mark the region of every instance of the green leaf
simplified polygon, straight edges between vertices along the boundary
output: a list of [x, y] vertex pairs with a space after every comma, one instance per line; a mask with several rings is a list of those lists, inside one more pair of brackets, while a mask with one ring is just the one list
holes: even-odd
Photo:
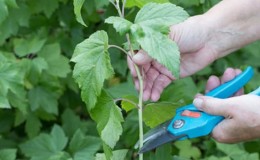
[[60, 152], [65, 148], [66, 145], [68, 140], [60, 126], [55, 125], [52, 129], [51, 134], [47, 134], [43, 133], [36, 137], [20, 145], [20, 148], [21, 150], [26, 156], [31, 157], [32, 160], [45, 160], [54, 156], [56, 156], [64, 153]]
[[1, 0], [0, 3], [0, 24], [5, 20], [8, 15], [8, 8], [5, 3], [5, 1]]
[[83, 20], [82, 17], [81, 13], [81, 9], [85, 1], [86, 0], [73, 0], [74, 10], [74, 14], [76, 15], [76, 19], [78, 22], [86, 27], [87, 27], [87, 26]]
[[137, 6], [140, 8], [141, 8], [146, 4], [152, 2], [161, 3], [165, 3], [170, 1], [168, 0], [127, 0], [126, 7], [130, 7]]
[[61, 116], [62, 122], [62, 126], [67, 136], [68, 135], [69, 137], [73, 136], [74, 133], [80, 128], [82, 128], [83, 123], [81, 122], [80, 117], [75, 114], [71, 109], [67, 108], [63, 113]]
[[28, 26], [30, 15], [30, 11], [29, 11], [27, 6], [23, 4], [22, 4], [18, 6], [20, 7], [19, 8], [15, 8], [11, 10], [10, 11], [8, 16], [12, 18], [6, 18], [2, 23], [0, 26], [0, 44], [3, 44], [7, 38], [8, 38], [12, 35], [16, 34], [18, 32], [19, 26]]
[[25, 130], [27, 134], [30, 138], [37, 136], [39, 132], [41, 127], [42, 127], [42, 125], [38, 117], [37, 117], [32, 113], [30, 113], [27, 118], [25, 126]]
[[16, 0], [5, 0], [5, 3], [9, 6], [14, 8], [18, 8], [18, 6], [16, 2]]
[[137, 13], [135, 20], [135, 24], [138, 24], [143, 27], [147, 27], [152, 28], [158, 31], [163, 28], [168, 27], [171, 25], [179, 23], [187, 19], [188, 18], [188, 14], [182, 8], [170, 3], [161, 4], [155, 3], [150, 3], [146, 5]]
[[59, 4], [58, 0], [36, 0], [38, 1], [32, 0], [28, 0], [28, 2], [27, 2], [32, 13], [36, 13], [43, 12], [49, 19], [54, 12], [59, 6]]
[[20, 39], [22, 38], [16, 39], [14, 41], [14, 50], [17, 55], [21, 57], [25, 56], [29, 54], [34, 54], [38, 52], [42, 48], [46, 41], [46, 40], [36, 36], [32, 36], [34, 37], [31, 37], [27, 39]]
[[215, 143], [217, 144], [217, 148], [223, 152], [228, 156], [233, 159], [238, 160], [244, 160], [248, 159], [253, 160], [257, 160], [259, 159], [259, 155], [256, 151], [256, 153], [249, 153], [245, 151], [242, 147], [237, 144], [227, 144]]
[[123, 122], [123, 117], [120, 108], [116, 106], [112, 98], [104, 91], [102, 91], [102, 92], [98, 99], [98, 103], [96, 104], [95, 108], [91, 110], [91, 115], [93, 119], [97, 122], [97, 128], [102, 140], [111, 148], [115, 148], [114, 147], [119, 139], [119, 138], [122, 133], [122, 129], [121, 122]]
[[177, 79], [179, 76], [180, 54], [176, 43], [169, 39], [168, 35], [164, 33], [169, 33], [169, 26], [174, 24], [179, 23], [187, 19], [188, 15], [183, 9], [173, 4], [169, 3], [162, 4], [154, 3], [149, 3], [142, 8], [138, 13], [135, 19], [135, 24], [131, 26], [131, 33], [144, 50], [153, 58], [163, 65], [169, 70], [170, 70]]
[[[113, 151], [113, 155], [111, 159], [112, 160], [124, 160], [126, 157], [128, 150], [124, 150], [126, 149], [122, 150], [119, 150]], [[106, 154], [102, 154], [98, 153], [97, 155], [96, 153], [96, 157], [95, 160], [107, 160], [107, 159], [105, 155]]]
[[[195, 98], [194, 97], [199, 91], [194, 81], [191, 77], [187, 77], [187, 78], [180, 79], [177, 81], [176, 81], [166, 88], [161, 96], [161, 101], [168, 101], [178, 103], [182, 106], [193, 102], [191, 101]], [[187, 92], [188, 91], [190, 92]]]
[[136, 96], [128, 95], [130, 96], [126, 96], [122, 97], [124, 98], [121, 103], [122, 108], [127, 112], [131, 111], [133, 109], [137, 109], [138, 105], [137, 107], [138, 103], [138, 98]]
[[167, 143], [169, 144], [165, 144], [161, 146], [156, 149], [155, 158], [155, 160], [172, 160], [171, 152], [172, 148], [171, 144]]
[[102, 9], [103, 7], [108, 5], [109, 4], [109, 0], [95, 0], [95, 4], [97, 9]]
[[180, 105], [176, 103], [164, 102], [160, 102], [158, 103], [151, 103], [145, 106], [144, 110], [143, 111], [143, 119], [145, 124], [150, 127], [153, 128], [162, 123], [173, 118], [176, 113], [176, 110], [179, 106]]
[[110, 63], [110, 60], [108, 52], [108, 37], [105, 31], [98, 31], [90, 36], [90, 37], [81, 43], [77, 45], [73, 57], [71, 61], [76, 62], [73, 73], [73, 76], [78, 84], [82, 91], [82, 98], [86, 103], [89, 110], [93, 109], [97, 101], [97, 97], [100, 95], [103, 85], [104, 81], [113, 75], [114, 73], [113, 69]]
[[123, 35], [130, 31], [130, 28], [132, 24], [131, 22], [123, 18], [119, 17], [112, 16], [108, 18], [105, 21], [105, 23], [112, 24], [113, 24], [113, 25], [116, 30], [116, 31], [120, 33], [120, 35]]
[[15, 149], [1, 149], [0, 152], [0, 160], [15, 160], [16, 158], [16, 154], [17, 150]]
[[38, 55], [43, 58], [47, 62], [48, 66], [48, 68], [47, 72], [52, 75], [64, 78], [68, 75], [67, 74], [71, 72], [70, 66], [69, 63], [69, 59], [63, 55], [61, 55], [61, 51], [60, 46], [58, 43], [53, 43], [55, 44], [50, 44], [43, 47], [43, 48], [39, 53]]
[[73, 154], [73, 159], [76, 160], [94, 160], [94, 156], [96, 152], [100, 149], [101, 145], [101, 142], [99, 138], [91, 136], [85, 136], [82, 132], [81, 130], [77, 130], [73, 136], [69, 145], [69, 149]]
[[0, 94], [0, 108], [10, 108], [10, 106], [9, 102], [7, 98], [7, 93], [10, 92], [20, 97], [26, 98], [25, 97], [25, 91], [23, 86], [24, 84], [24, 73], [22, 64], [18, 63], [14, 63], [14, 64], [8, 62], [4, 63], [1, 62], [0, 65], [0, 89], [1, 87]]
[[57, 114], [58, 112], [58, 106], [57, 97], [54, 96], [54, 94], [45, 88], [41, 86], [38, 86], [29, 91], [29, 103], [32, 110], [33, 111], [37, 110], [37, 109], [41, 108], [47, 112], [50, 113]]
[[146, 51], [152, 58], [156, 59], [159, 63], [163, 65], [173, 74], [175, 78], [179, 78], [180, 55], [180, 53], [177, 44], [168, 38], [168, 36], [164, 35], [149, 28], [145, 28], [144, 31], [145, 36], [139, 37], [137, 40], [140, 45], [141, 45], [142, 49]]
[[184, 157], [192, 159], [192, 158], [195, 159], [200, 159], [201, 155], [201, 153], [199, 149], [197, 147], [193, 146], [192, 145], [191, 141], [187, 140], [183, 141], [178, 141], [173, 144], [181, 151], [179, 151], [179, 155], [182, 157]]
[[68, 141], [68, 139], [65, 135], [64, 131], [63, 130], [60, 126], [56, 125], [53, 126], [55, 127], [53, 127], [51, 132], [50, 135], [52, 137], [52, 141], [56, 146], [57, 150], [61, 150], [60, 151], [64, 149]]

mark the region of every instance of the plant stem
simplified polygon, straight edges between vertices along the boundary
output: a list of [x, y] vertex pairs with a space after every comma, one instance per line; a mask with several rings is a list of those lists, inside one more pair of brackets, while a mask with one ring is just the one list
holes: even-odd
[[122, 11], [122, 17], [124, 17], [125, 11], [126, 0], [124, 0], [123, 3], [121, 13]]
[[137, 109], [141, 108], [138, 106], [138, 104], [131, 100], [124, 98], [117, 98], [119, 99], [115, 99], [114, 102], [123, 101], [129, 102], [130, 103], [136, 106]]
[[[143, 77], [140, 71], [140, 70], [136, 64], [134, 64], [135, 71], [136, 71], [139, 82], [139, 98], [138, 105], [139, 109], [138, 110], [139, 128], [139, 148], [142, 148], [143, 146], [143, 99]], [[123, 18], [124, 18], [124, 7], [121, 12], [120, 7], [119, 0], [116, 0], [116, 4], [110, 0], [112, 3], [116, 8], [118, 12], [120, 17]], [[134, 56], [134, 52], [132, 46], [129, 34], [126, 34], [126, 36], [130, 51], [130, 55], [128, 55], [132, 58]], [[143, 154], [139, 154], [139, 160], [143, 160]], [[126, 0], [124, 0], [123, 5], [123, 8], [126, 2]], [[122, 13], [123, 11], [123, 15]]]
[[[138, 105], [139, 107], [138, 112], [139, 128], [139, 149], [143, 147], [143, 100], [142, 102], [143, 96], [143, 76], [141, 74], [140, 70], [136, 64], [134, 64], [134, 65], [137, 75], [139, 82], [139, 100]], [[130, 50], [131, 56], [135, 55], [134, 54], [131, 43], [131, 41], [128, 33], [127, 35], [126, 35]], [[139, 160], [143, 160], [143, 154], [139, 154]]]
[[131, 56], [130, 55], [127, 51], [120, 47], [116, 45], [109, 45], [108, 48], [116, 48], [120, 50], [126, 54], [127, 56]]

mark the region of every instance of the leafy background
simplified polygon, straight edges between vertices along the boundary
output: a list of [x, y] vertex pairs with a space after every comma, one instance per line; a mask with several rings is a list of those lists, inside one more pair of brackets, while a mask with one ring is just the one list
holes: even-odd
[[[85, 106], [80, 97], [80, 92], [72, 77], [72, 71], [73, 65], [69, 60], [72, 56], [75, 46], [97, 30], [106, 30], [110, 39], [110, 43], [120, 45], [125, 41], [124, 37], [117, 34], [113, 27], [103, 22], [107, 17], [117, 15], [116, 10], [107, 0], [86, 0], [82, 8], [82, 16], [87, 28], [77, 22], [73, 10], [73, 2], [69, 0], [0, 0], [0, 127], [0, 159], [7, 160], [22, 159], [45, 160], [62, 160], [69, 159], [78, 160], [105, 159], [101, 141], [96, 130], [96, 125], [90, 118]], [[144, 110], [144, 119], [146, 126], [146, 130], [160, 123], [162, 119], [154, 118], [159, 116], [169, 120], [174, 113], [174, 108], [190, 103], [197, 92], [203, 92], [207, 77], [213, 74], [221, 75], [226, 67], [237, 67], [242, 68], [251, 64], [255, 69], [255, 77], [246, 87], [247, 93], [259, 85], [260, 77], [259, 72], [260, 67], [259, 58], [260, 42], [256, 42], [225, 58], [219, 60], [195, 75], [191, 77], [176, 81], [165, 90], [158, 104], [148, 104]], [[260, 140], [237, 144], [229, 145], [217, 143], [209, 137], [205, 137], [197, 139], [182, 141], [164, 145], [153, 152], [145, 154], [145, 159], [157, 160], [166, 159], [187, 160], [185, 159], [230, 160], [259, 159]], [[127, 68], [125, 57], [118, 50], [110, 49], [110, 56], [115, 73], [114, 77], [105, 82], [106, 93], [112, 95], [115, 99], [124, 96], [135, 101], [137, 95]], [[137, 151], [133, 149], [135, 143], [138, 139], [138, 119], [136, 109], [131, 110], [131, 105], [125, 101], [117, 105], [124, 107], [124, 114], [123, 133], [115, 148], [122, 150], [114, 152], [113, 159], [137, 159]], [[169, 0], [175, 4], [181, 6], [192, 15], [200, 14], [205, 12], [219, 0]], [[126, 18], [133, 22], [135, 16], [141, 6], [150, 1], [146, 0], [128, 0]], [[156, 2], [168, 2], [168, 0], [152, 0]]]

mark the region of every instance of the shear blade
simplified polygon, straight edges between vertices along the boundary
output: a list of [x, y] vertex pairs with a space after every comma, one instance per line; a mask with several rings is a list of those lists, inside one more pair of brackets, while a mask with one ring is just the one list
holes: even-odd
[[[160, 131], [165, 130], [166, 130], [168, 125], [169, 125], [171, 121], [167, 121], [163, 123], [150, 130], [145, 134], [144, 133], [143, 143], [145, 143], [150, 140], [155, 138], [159, 136], [157, 135], [160, 134]], [[139, 140], [135, 145], [135, 149], [137, 149], [139, 145]]]
[[143, 153], [149, 151], [158, 147], [159, 146], [172, 141], [177, 140], [186, 136], [186, 135], [175, 136], [171, 134], [166, 130], [162, 130], [156, 133], [156, 136], [153, 137], [155, 138], [149, 139], [145, 144], [144, 142], [144, 146], [140, 149], [138, 153]]

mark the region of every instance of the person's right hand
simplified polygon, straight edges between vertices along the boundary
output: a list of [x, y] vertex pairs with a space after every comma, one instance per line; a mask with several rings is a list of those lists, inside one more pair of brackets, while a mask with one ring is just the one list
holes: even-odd
[[[202, 69], [213, 61], [218, 58], [218, 51], [215, 44], [212, 40], [210, 32], [210, 28], [207, 21], [206, 23], [206, 18], [202, 16], [194, 16], [179, 24], [175, 25], [170, 28], [170, 38], [178, 44], [181, 53], [180, 76], [182, 78], [191, 75], [196, 72]], [[134, 63], [138, 65], [139, 67], [144, 69], [144, 89], [143, 100], [145, 101], [151, 99], [152, 101], [156, 101], [159, 99], [163, 89], [171, 83], [171, 81], [175, 79], [169, 71], [155, 60], [151, 58], [141, 49], [132, 59], [128, 57], [128, 65], [131, 71], [131, 73], [134, 79], [136, 88], [139, 90], [139, 84], [136, 73], [134, 67]]]

